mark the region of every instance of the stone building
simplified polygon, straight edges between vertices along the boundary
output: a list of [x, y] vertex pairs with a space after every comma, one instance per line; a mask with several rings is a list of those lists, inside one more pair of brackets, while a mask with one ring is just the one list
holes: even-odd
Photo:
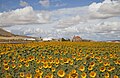
[[72, 42], [77, 42], [82, 41], [82, 38], [79, 36], [74, 36], [72, 40]]

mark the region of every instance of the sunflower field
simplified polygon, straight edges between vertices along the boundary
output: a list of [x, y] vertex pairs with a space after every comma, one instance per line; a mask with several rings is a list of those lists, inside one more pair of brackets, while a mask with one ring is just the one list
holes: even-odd
[[120, 43], [116, 43], [98, 42], [41, 42], [35, 43], [37, 42], [31, 42], [33, 43], [15, 44], [0, 44], [0, 78], [120, 78]]

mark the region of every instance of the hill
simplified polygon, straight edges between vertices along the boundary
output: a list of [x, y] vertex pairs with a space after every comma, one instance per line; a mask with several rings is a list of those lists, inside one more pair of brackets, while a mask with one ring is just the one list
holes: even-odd
[[4, 30], [1, 28], [0, 29], [0, 36], [6, 37], [10, 37], [15, 36], [15, 35], [9, 32]]

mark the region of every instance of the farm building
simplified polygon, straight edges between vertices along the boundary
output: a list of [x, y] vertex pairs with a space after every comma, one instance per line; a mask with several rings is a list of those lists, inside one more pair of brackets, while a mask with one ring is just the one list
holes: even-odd
[[82, 38], [79, 36], [74, 36], [72, 40], [72, 42], [77, 42], [82, 41]]

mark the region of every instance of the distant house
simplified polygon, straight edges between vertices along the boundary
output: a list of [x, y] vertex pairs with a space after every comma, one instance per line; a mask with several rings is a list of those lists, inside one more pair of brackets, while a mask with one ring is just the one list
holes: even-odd
[[24, 40], [36, 41], [35, 40], [34, 38], [24, 38]]
[[43, 41], [52, 41], [52, 38], [43, 38]]
[[72, 40], [72, 42], [77, 42], [82, 41], [82, 38], [78, 36], [74, 36]]

